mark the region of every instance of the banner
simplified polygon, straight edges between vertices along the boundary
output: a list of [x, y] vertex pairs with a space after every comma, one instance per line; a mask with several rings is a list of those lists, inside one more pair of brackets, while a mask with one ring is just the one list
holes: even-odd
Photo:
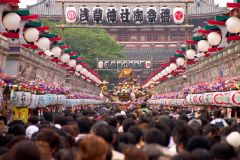
[[25, 123], [29, 122], [28, 121], [28, 118], [29, 112], [28, 108], [18, 108], [15, 106], [13, 106], [12, 109], [12, 119], [15, 120], [21, 120]]

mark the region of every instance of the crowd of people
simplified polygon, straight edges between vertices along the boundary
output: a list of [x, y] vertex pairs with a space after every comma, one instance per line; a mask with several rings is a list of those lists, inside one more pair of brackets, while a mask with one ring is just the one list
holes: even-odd
[[53, 113], [49, 111], [44, 113], [42, 117], [31, 115], [26, 124], [19, 120], [10, 120], [6, 117], [0, 115], [0, 160], [236, 160], [240, 159], [240, 125], [235, 121], [231, 121], [225, 120], [220, 109], [215, 109], [211, 112], [205, 109], [200, 109], [196, 112], [192, 112], [185, 110], [164, 110], [160, 108], [149, 109], [144, 103], [142, 109], [134, 108], [123, 110], [113, 106], [83, 107], [80, 109], [67, 109]]

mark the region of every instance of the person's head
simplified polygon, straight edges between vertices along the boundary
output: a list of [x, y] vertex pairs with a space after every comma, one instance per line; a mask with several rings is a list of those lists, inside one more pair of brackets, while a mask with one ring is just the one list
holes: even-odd
[[213, 117], [216, 118], [221, 118], [221, 110], [217, 109], [213, 111]]
[[133, 145], [137, 144], [137, 142], [133, 134], [129, 132], [122, 132], [124, 133], [120, 133], [118, 136], [118, 138], [119, 144], [123, 143], [124, 144], [135, 144]]
[[36, 136], [36, 145], [37, 145], [39, 150], [41, 154], [41, 156], [48, 156], [48, 157], [53, 155], [58, 149], [60, 144], [60, 140], [59, 136], [54, 130], [50, 129], [42, 129]]
[[202, 149], [195, 149], [192, 153], [192, 155], [194, 159], [195, 160], [210, 160], [210, 154], [208, 150]]
[[165, 135], [165, 141], [164, 146], [166, 146], [167, 147], [170, 141], [171, 133], [171, 131], [169, 127], [163, 123], [159, 121], [155, 121], [150, 123], [151, 127], [156, 128], [163, 132]]
[[90, 131], [92, 125], [92, 121], [86, 117], [82, 117], [84, 118], [81, 118], [77, 120], [79, 129], [79, 133], [84, 134], [88, 134]]
[[165, 134], [161, 131], [160, 130], [155, 128], [150, 128], [152, 129], [149, 129], [146, 133], [144, 137], [144, 140], [146, 144], [158, 144], [162, 146], [164, 146], [166, 141]]
[[36, 145], [33, 141], [28, 140], [24, 140], [22, 141], [21, 141], [15, 144], [11, 149], [9, 153], [9, 154], [11, 158], [11, 160], [40, 160], [40, 153]]
[[235, 152], [233, 147], [226, 143], [222, 143], [218, 142], [219, 143], [215, 143], [215, 145], [211, 148], [210, 153], [211, 159], [215, 159], [228, 160], [234, 157], [235, 156]]
[[102, 126], [97, 128], [95, 134], [98, 136], [102, 137], [107, 143], [112, 144], [113, 142], [113, 138], [114, 134], [113, 130], [110, 126], [106, 125], [102, 125]]
[[126, 119], [125, 121], [124, 119], [122, 126], [123, 124], [123, 131], [126, 132], [127, 132], [128, 129], [132, 126], [136, 125], [136, 122], [132, 119]]
[[143, 145], [145, 146], [141, 149], [145, 152], [143, 153], [146, 153], [148, 157], [148, 160], [158, 160], [159, 157], [164, 155], [164, 154], [160, 146], [161, 145], [155, 144], [146, 144], [148, 145]]
[[11, 125], [8, 130], [8, 133], [11, 134], [15, 135], [16, 136], [24, 136], [25, 134], [25, 129], [23, 125], [19, 124], [13, 124], [15, 125]]
[[193, 129], [189, 126], [185, 124], [183, 125], [175, 126], [172, 133], [173, 139], [176, 144], [176, 148], [179, 153], [181, 153], [186, 149], [187, 141], [195, 134]]
[[202, 135], [206, 137], [210, 142], [212, 145], [216, 143], [217, 142], [219, 142], [221, 137], [220, 137], [219, 133], [219, 129], [216, 125], [212, 124], [207, 124], [209, 125], [204, 126], [202, 131]]
[[108, 144], [102, 138], [98, 136], [90, 135], [92, 136], [88, 136], [82, 139], [80, 145], [81, 160], [104, 160], [106, 159], [109, 148]]
[[124, 155], [125, 153], [125, 160], [148, 160], [148, 157], [147, 156], [142, 150], [135, 147], [130, 147], [126, 149]]
[[34, 125], [38, 124], [39, 120], [38, 116], [31, 116], [28, 118], [28, 122], [33, 125]]
[[0, 130], [2, 130], [7, 123], [7, 118], [4, 116], [0, 116]]
[[209, 150], [211, 146], [210, 147], [210, 142], [205, 138], [201, 136], [195, 136], [191, 137], [188, 141], [186, 146], [186, 150], [190, 152], [194, 151], [196, 149], [204, 149]]
[[143, 133], [141, 129], [139, 127], [135, 126], [131, 126], [128, 130], [128, 132], [132, 133], [134, 136], [138, 144], [140, 142], [142, 137], [143, 137]]
[[77, 156], [78, 157], [77, 153], [73, 152], [75, 151], [71, 149], [61, 149], [56, 153], [55, 158], [55, 160], [76, 160]]
[[54, 124], [58, 124], [62, 126], [67, 124], [67, 122], [66, 118], [62, 115], [56, 115], [54, 118]]
[[110, 117], [105, 120], [108, 124], [109, 125], [115, 128], [117, 128], [117, 122], [115, 118], [111, 117]]

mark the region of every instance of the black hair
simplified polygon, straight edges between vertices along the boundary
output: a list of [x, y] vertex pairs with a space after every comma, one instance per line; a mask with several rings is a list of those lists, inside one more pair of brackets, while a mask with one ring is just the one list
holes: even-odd
[[115, 128], [117, 127], [117, 122], [115, 118], [111, 117], [110, 117], [105, 120], [108, 124], [109, 125]]
[[67, 124], [67, 120], [66, 119], [63, 115], [55, 115], [54, 120], [54, 124], [60, 124], [62, 126]]
[[112, 144], [113, 140], [114, 133], [112, 128], [110, 126], [106, 125], [102, 125], [102, 126], [97, 128], [95, 134], [98, 136], [102, 137], [107, 143]]
[[131, 126], [128, 130], [128, 132], [132, 133], [134, 136], [137, 142], [138, 144], [143, 136], [143, 132], [139, 127], [135, 126]]
[[92, 126], [92, 121], [86, 117], [82, 117], [81, 119], [80, 117], [77, 121], [79, 129], [79, 132], [83, 134], [89, 133]]
[[201, 136], [194, 136], [190, 138], [187, 143], [186, 147], [187, 151], [191, 152], [195, 150], [196, 149], [204, 149], [209, 150], [211, 146], [209, 141], [205, 138]]
[[211, 159], [217, 159], [228, 160], [234, 157], [235, 157], [235, 153], [234, 148], [230, 145], [226, 143], [221, 143], [219, 142], [217, 143], [211, 148], [210, 153]]
[[19, 124], [14, 124], [16, 125], [11, 125], [8, 130], [8, 133], [11, 134], [15, 135], [16, 136], [21, 136], [25, 135], [25, 129], [23, 125]]
[[2, 120], [4, 123], [5, 126], [7, 123], [7, 117], [1, 115], [0, 118], [0, 122]]
[[144, 137], [144, 141], [148, 144], [154, 144], [152, 143], [158, 144], [163, 146], [164, 144], [165, 146], [166, 141], [165, 134], [161, 131], [160, 130], [155, 128], [150, 128], [152, 129], [149, 129], [146, 133]]
[[124, 119], [122, 126], [123, 124], [123, 131], [126, 132], [127, 132], [130, 127], [136, 125], [136, 122], [132, 119], [126, 119], [125, 121]]

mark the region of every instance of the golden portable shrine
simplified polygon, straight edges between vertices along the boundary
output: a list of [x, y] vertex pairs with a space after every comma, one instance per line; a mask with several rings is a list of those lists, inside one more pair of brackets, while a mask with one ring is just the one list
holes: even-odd
[[108, 82], [104, 81], [102, 82], [101, 87], [101, 91], [100, 95], [105, 102], [110, 103], [108, 102], [117, 103], [124, 103], [128, 102], [137, 103], [145, 102], [152, 97], [156, 90], [155, 83], [152, 83], [147, 89], [143, 89], [139, 83], [138, 84], [137, 79], [134, 79], [132, 75], [133, 75], [133, 70], [130, 68], [123, 68], [118, 74], [118, 78], [123, 80], [122, 81], [121, 83], [120, 83], [111, 90], [109, 90], [108, 86]]

